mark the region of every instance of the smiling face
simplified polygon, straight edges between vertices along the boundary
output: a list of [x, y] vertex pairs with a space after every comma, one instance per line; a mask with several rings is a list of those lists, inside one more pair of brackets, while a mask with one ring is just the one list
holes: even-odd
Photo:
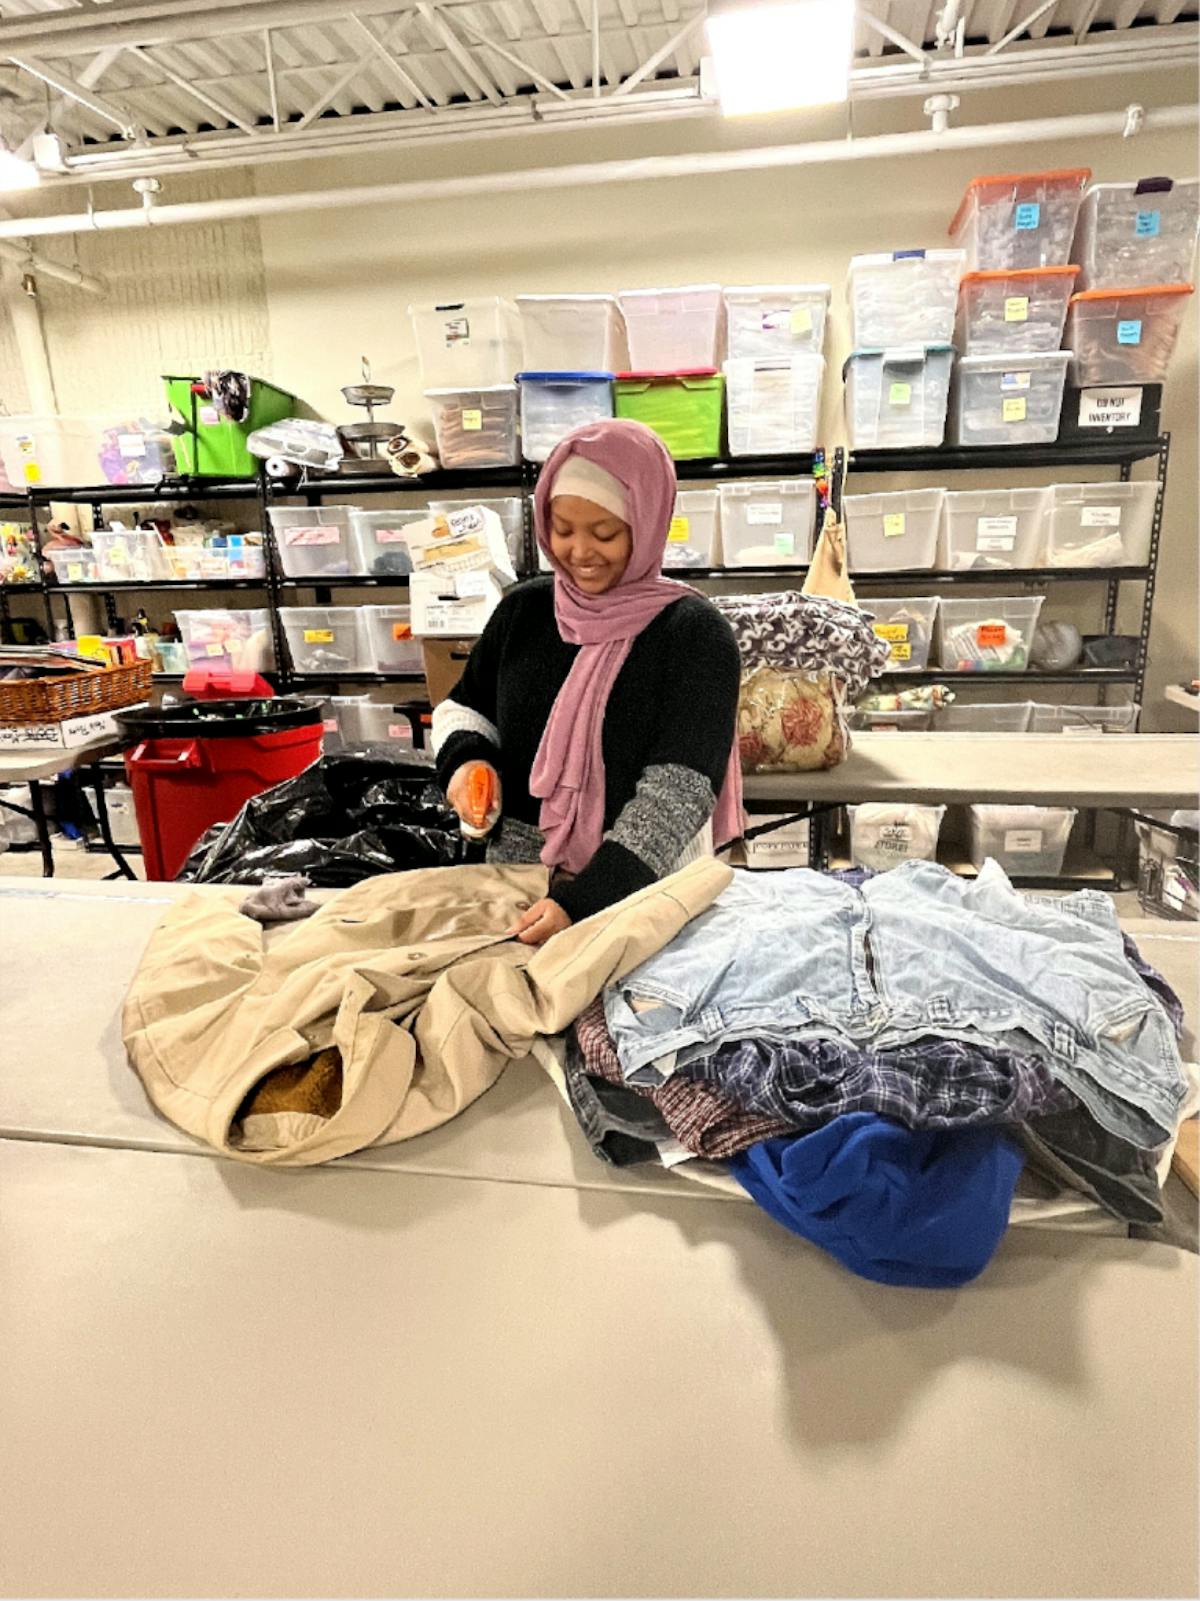
[[601, 595], [619, 583], [627, 568], [632, 552], [632, 535], [629, 525], [604, 507], [579, 496], [563, 495], [552, 499], [549, 535], [551, 554], [583, 594]]

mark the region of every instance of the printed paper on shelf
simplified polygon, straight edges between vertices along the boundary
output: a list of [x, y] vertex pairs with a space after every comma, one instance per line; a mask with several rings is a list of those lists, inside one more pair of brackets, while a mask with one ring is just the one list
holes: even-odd
[[1119, 528], [1121, 521], [1121, 508], [1117, 506], [1108, 507], [1096, 506], [1086, 506], [1081, 509], [1080, 525], [1085, 528], [1097, 528], [1104, 527]]
[[781, 525], [783, 520], [783, 507], [781, 502], [751, 503], [747, 506], [746, 515], [747, 523], [754, 526], [769, 525]]
[[1080, 391], [1078, 426], [1108, 429], [1122, 427], [1136, 427], [1140, 423], [1143, 397], [1143, 389], [1139, 387], [1118, 390], [1093, 388]]
[[1012, 551], [1015, 547], [1018, 519], [1015, 515], [983, 517], [977, 518], [976, 550], [980, 552], [989, 551]]
[[339, 543], [341, 538], [340, 530], [337, 526], [325, 525], [312, 525], [286, 528], [283, 532], [283, 543], [288, 546], [321, 546]]
[[1043, 830], [1011, 830], [1004, 833], [1004, 850], [1017, 854], [1040, 852], [1042, 848]]

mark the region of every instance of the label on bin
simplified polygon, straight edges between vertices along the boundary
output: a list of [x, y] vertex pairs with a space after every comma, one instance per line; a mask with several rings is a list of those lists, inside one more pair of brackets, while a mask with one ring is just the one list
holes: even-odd
[[1121, 521], [1121, 507], [1088, 506], [1081, 509], [1080, 526], [1084, 528], [1119, 528]]
[[1161, 213], [1157, 210], [1136, 212], [1134, 222], [1134, 232], [1136, 237], [1149, 238], [1157, 237], [1160, 233]]
[[1007, 625], [1003, 623], [986, 623], [978, 626], [976, 630], [976, 641], [978, 646], [982, 648], [989, 648], [1002, 647], [1007, 643], [1008, 635]]
[[776, 555], [787, 556], [795, 556], [795, 535], [790, 532], [779, 532], [774, 537], [774, 547]]
[[1040, 218], [1040, 202], [1026, 202], [1017, 205], [1015, 210], [1014, 227], [1018, 230], [1030, 230], [1035, 229], [1039, 226]]
[[907, 641], [909, 633], [909, 625], [905, 623], [879, 624], [873, 624], [873, 631], [879, 639], [889, 642], [902, 642]]
[[1078, 421], [1080, 428], [1099, 428], [1107, 430], [1119, 427], [1135, 427], [1140, 424], [1143, 392], [1141, 387], [1121, 390], [1090, 389], [1081, 391]]
[[331, 734], [336, 734], [338, 730], [338, 726], [336, 717], [331, 717], [323, 720], [322, 725], [323, 732]]
[[882, 852], [906, 857], [912, 841], [912, 827], [907, 824], [889, 824], [880, 828], [877, 840], [877, 848]]
[[387, 727], [387, 734], [390, 739], [412, 742], [412, 727], [407, 723], [390, 723]]
[[1011, 371], [1002, 373], [1001, 382], [1001, 390], [1006, 391], [1020, 391], [1029, 390], [1031, 382], [1031, 375], [1029, 371]]
[[223, 656], [227, 653], [224, 644], [220, 641], [214, 640], [208, 642], [205, 648], [205, 654], [211, 657]]
[[808, 306], [796, 306], [791, 309], [790, 318], [790, 331], [793, 336], [801, 336], [811, 333], [813, 326], [811, 310]]
[[303, 634], [303, 640], [305, 644], [333, 644], [335, 635], [333, 629], [304, 629]]
[[1004, 322], [1009, 323], [1027, 322], [1029, 313], [1029, 298], [1025, 296], [1012, 296], [1006, 298], [1004, 302]]
[[283, 531], [283, 543], [287, 546], [318, 546], [340, 543], [340, 531], [337, 526], [323, 525], [312, 525], [287, 528]]
[[464, 316], [444, 320], [443, 331], [446, 348], [452, 348], [456, 345], [466, 347], [470, 342], [470, 322], [468, 317]]
[[461, 424], [463, 432], [473, 432], [482, 431], [483, 425], [483, 414], [481, 409], [474, 408], [462, 409], [461, 416]]
[[687, 543], [689, 538], [690, 522], [688, 517], [680, 516], [673, 516], [670, 522], [668, 536], [668, 543]]
[[1006, 423], [1025, 421], [1027, 412], [1027, 404], [1024, 397], [1009, 397], [1002, 400], [1002, 420]]
[[118, 449], [121, 456], [127, 459], [144, 457], [147, 453], [147, 443], [145, 435], [138, 433], [119, 433], [117, 437]]
[[903, 382], [892, 382], [889, 387], [889, 404], [893, 406], [906, 406], [911, 403], [912, 395], [912, 384]]
[[892, 538], [902, 536], [906, 530], [906, 514], [902, 512], [883, 514], [883, 533], [885, 538]]
[[386, 544], [407, 543], [405, 529], [392, 529], [373, 529], [373, 537], [378, 544]]
[[889, 660], [897, 662], [910, 661], [912, 654], [912, 643], [895, 643], [889, 649]]
[[198, 419], [199, 423], [206, 427], [218, 425], [221, 421], [221, 414], [217, 407], [210, 405], [199, 408]]
[[1117, 342], [1121, 345], [1137, 345], [1141, 343], [1142, 333], [1142, 319], [1128, 319], [1117, 322]]
[[411, 625], [406, 622], [397, 622], [392, 624], [391, 631], [393, 641], [402, 641], [412, 639], [412, 634]]
[[1005, 516], [986, 516], [977, 518], [976, 551], [1012, 551], [1015, 547], [1018, 519], [1014, 514]]
[[77, 563], [68, 565], [68, 581], [73, 583], [83, 581], [83, 566]]
[[1043, 844], [1043, 830], [1011, 830], [1004, 833], [1004, 850], [1018, 854], [1040, 852]]
[[748, 524], [757, 526], [768, 525], [781, 525], [783, 520], [783, 507], [781, 502], [771, 502], [769, 503], [750, 503], [746, 510], [746, 520]]

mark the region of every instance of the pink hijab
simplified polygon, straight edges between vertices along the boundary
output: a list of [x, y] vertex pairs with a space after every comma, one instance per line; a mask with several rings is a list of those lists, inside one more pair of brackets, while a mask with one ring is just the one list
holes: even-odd
[[[602, 731], [607, 699], [637, 635], [665, 609], [696, 590], [662, 576], [661, 566], [675, 502], [676, 478], [673, 460], [661, 439], [643, 424], [628, 420], [608, 420], [579, 427], [559, 442], [542, 469], [533, 500], [538, 544], [553, 566], [555, 614], [561, 638], [581, 647], [553, 706], [532, 770], [530, 790], [541, 801], [540, 826], [545, 837], [542, 863], [578, 874], [603, 842], [605, 792]], [[554, 482], [566, 459], [578, 455], [609, 471], [627, 491], [633, 553], [619, 583], [603, 595], [585, 595], [555, 561], [550, 546], [550, 501]], [[735, 733], [729, 763], [713, 817], [714, 843], [719, 846], [741, 835], [743, 819], [740, 757]]]

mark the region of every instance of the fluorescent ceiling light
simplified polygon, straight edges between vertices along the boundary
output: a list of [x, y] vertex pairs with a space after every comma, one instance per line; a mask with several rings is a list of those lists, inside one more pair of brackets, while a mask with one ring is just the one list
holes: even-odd
[[707, 20], [707, 31], [722, 112], [730, 116], [841, 102], [847, 99], [854, 21], [854, 0], [787, 0], [777, 3], [715, 5]]
[[40, 183], [40, 175], [36, 166], [31, 162], [16, 155], [0, 144], [0, 192], [4, 192], [35, 187]]

